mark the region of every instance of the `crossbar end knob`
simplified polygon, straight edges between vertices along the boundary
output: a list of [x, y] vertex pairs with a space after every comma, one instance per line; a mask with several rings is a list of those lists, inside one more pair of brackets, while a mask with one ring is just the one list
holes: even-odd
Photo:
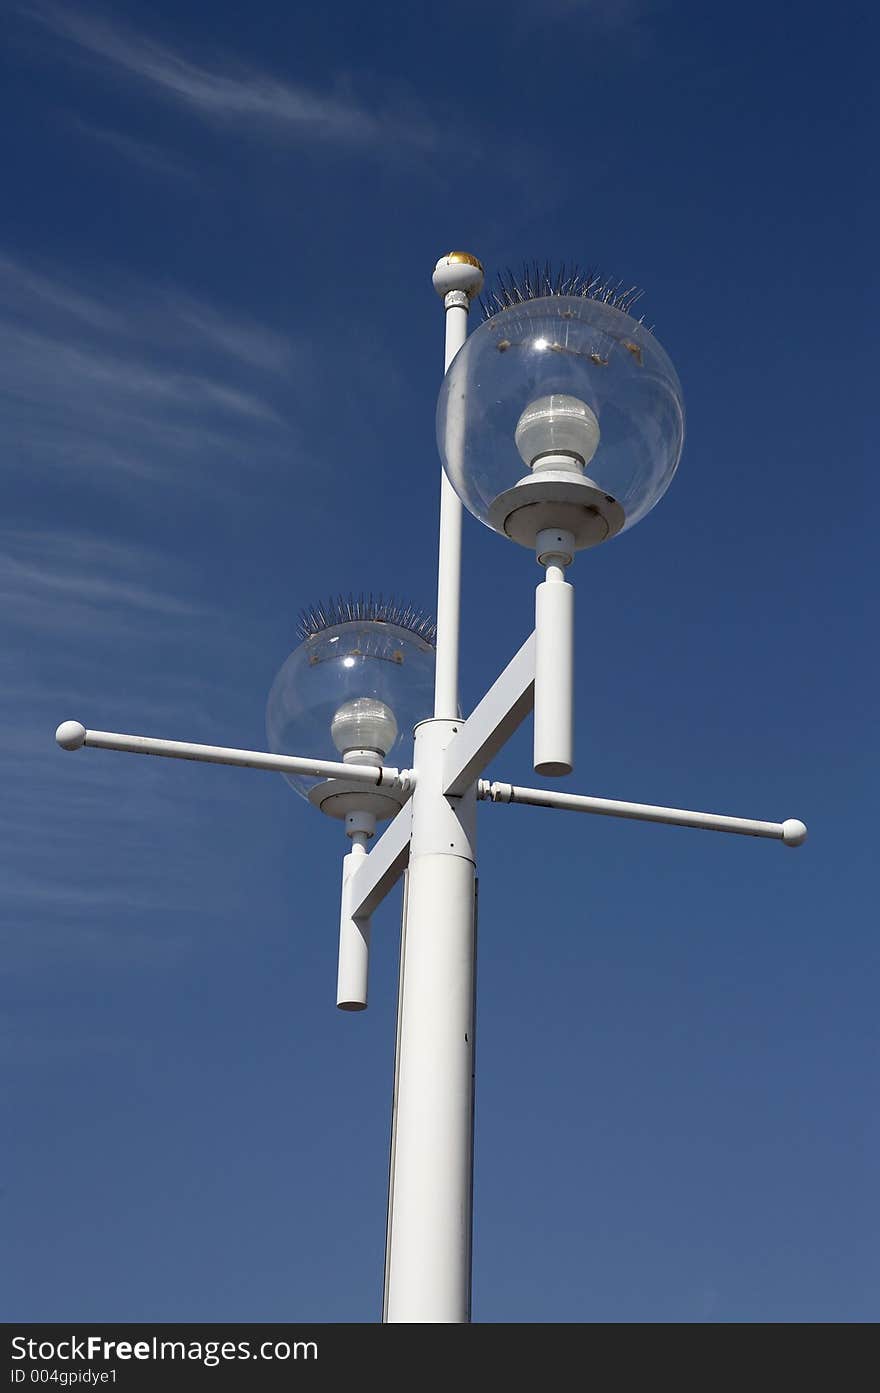
[[807, 837], [807, 827], [802, 821], [795, 819], [788, 819], [783, 824], [783, 841], [786, 846], [795, 847], [802, 845], [805, 841]]
[[64, 750], [74, 750], [83, 746], [86, 736], [86, 729], [81, 723], [74, 721], [65, 721], [58, 726], [55, 735], [56, 742]]

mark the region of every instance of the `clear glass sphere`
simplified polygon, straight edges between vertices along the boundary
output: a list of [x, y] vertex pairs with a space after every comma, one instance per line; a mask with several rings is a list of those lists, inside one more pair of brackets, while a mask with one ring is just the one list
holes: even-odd
[[[269, 748], [274, 752], [339, 761], [348, 750], [377, 750], [392, 763], [407, 766], [411, 760], [411, 746], [406, 741], [416, 723], [430, 715], [433, 707], [434, 673], [434, 647], [414, 633], [395, 624], [370, 620], [356, 620], [330, 626], [305, 639], [288, 657], [273, 682], [267, 704], [266, 725]], [[319, 778], [284, 774], [289, 784], [305, 798]]]
[[437, 440], [445, 471], [466, 508], [487, 525], [501, 531], [497, 510], [491, 518], [492, 504], [531, 473], [526, 453], [560, 468], [566, 451], [583, 459], [585, 476], [624, 509], [623, 531], [641, 519], [661, 498], [676, 471], [684, 442], [684, 410], [682, 388], [670, 359], [652, 333], [623, 311], [587, 298], [549, 295], [502, 310], [473, 331], [453, 361], [442, 386], [437, 411]]

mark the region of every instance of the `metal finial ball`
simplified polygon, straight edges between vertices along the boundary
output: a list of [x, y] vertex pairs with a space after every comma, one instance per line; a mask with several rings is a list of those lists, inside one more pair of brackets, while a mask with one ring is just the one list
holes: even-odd
[[469, 265], [477, 268], [482, 272], [484, 269], [479, 259], [469, 253], [460, 251], [454, 251], [449, 253], [445, 259], [449, 263]]
[[472, 299], [479, 294], [483, 286], [484, 274], [482, 265], [476, 257], [467, 252], [453, 251], [438, 260], [433, 275], [433, 284], [436, 292], [442, 298], [452, 292], [462, 292]]
[[56, 742], [62, 749], [71, 750], [81, 748], [84, 743], [86, 735], [86, 729], [81, 723], [74, 721], [66, 721], [58, 726], [55, 734]]

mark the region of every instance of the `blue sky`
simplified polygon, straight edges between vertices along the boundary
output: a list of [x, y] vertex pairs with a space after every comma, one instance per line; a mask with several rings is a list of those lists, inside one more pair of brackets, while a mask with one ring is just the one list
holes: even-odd
[[[476, 252], [491, 272], [533, 256], [592, 265], [645, 286], [644, 309], [684, 382], [689, 431], [678, 479], [642, 527], [577, 562], [579, 758], [571, 789], [765, 818], [803, 817], [812, 835], [804, 848], [513, 807], [482, 808], [474, 1317], [479, 1320], [862, 1320], [878, 1316], [877, 948], [874, 886], [876, 494], [867, 441], [875, 406], [876, 204], [868, 188], [878, 125], [871, 99], [877, 24], [869, 6], [704, 5], [653, 0], [449, 0], [443, 8], [134, 3], [99, 8], [36, 2], [6, 6], [2, 82], [5, 199], [0, 227], [0, 430], [6, 487], [0, 540], [3, 802], [4, 1261], [0, 1305], [6, 1320], [374, 1320], [380, 1310], [399, 905], [396, 894], [375, 919], [370, 1011], [348, 1017], [333, 1008], [341, 835], [271, 775], [54, 748], [58, 721], [260, 748], [269, 683], [292, 645], [297, 609], [333, 590], [373, 588], [433, 606], [438, 472], [432, 419], [442, 361], [442, 313], [429, 281], [435, 258], [455, 246]], [[463, 703], [472, 705], [529, 631], [535, 563], [466, 519]], [[534, 783], [524, 731], [492, 768], [495, 777]]]

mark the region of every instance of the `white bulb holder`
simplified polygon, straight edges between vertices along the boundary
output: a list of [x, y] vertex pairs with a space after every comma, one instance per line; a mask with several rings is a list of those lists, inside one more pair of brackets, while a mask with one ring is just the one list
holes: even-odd
[[[340, 705], [330, 723], [331, 739], [346, 764], [380, 766], [397, 739], [398, 727], [394, 713], [386, 702], [371, 697], [356, 697]], [[359, 784], [349, 784], [344, 778], [325, 781], [309, 791], [309, 800], [326, 815], [346, 821], [346, 835], [363, 834], [370, 838], [374, 834], [376, 821], [393, 817], [405, 801], [402, 793], [384, 790], [376, 792]]]
[[488, 522], [493, 529], [532, 551], [536, 550], [538, 535], [545, 531], [560, 528], [572, 536], [575, 551], [589, 549], [617, 535], [625, 525], [625, 513], [613, 495], [604, 493], [594, 482], [570, 466], [562, 469], [548, 467], [533, 471], [511, 488], [496, 497], [488, 511]]
[[352, 814], [364, 812], [371, 814], [375, 821], [383, 821], [394, 817], [409, 796], [409, 792], [391, 787], [374, 790], [358, 782], [349, 782], [343, 778], [335, 778], [314, 783], [306, 795], [308, 801], [325, 815], [344, 821]]
[[601, 434], [597, 415], [587, 403], [568, 394], [551, 394], [530, 402], [520, 416], [514, 432], [514, 443], [529, 473], [495, 499], [487, 513], [490, 525], [519, 544], [540, 553], [542, 534], [559, 528], [570, 536], [572, 551], [588, 549], [612, 537], [625, 526], [625, 513], [613, 496], [604, 492], [585, 472], [600, 445]]

